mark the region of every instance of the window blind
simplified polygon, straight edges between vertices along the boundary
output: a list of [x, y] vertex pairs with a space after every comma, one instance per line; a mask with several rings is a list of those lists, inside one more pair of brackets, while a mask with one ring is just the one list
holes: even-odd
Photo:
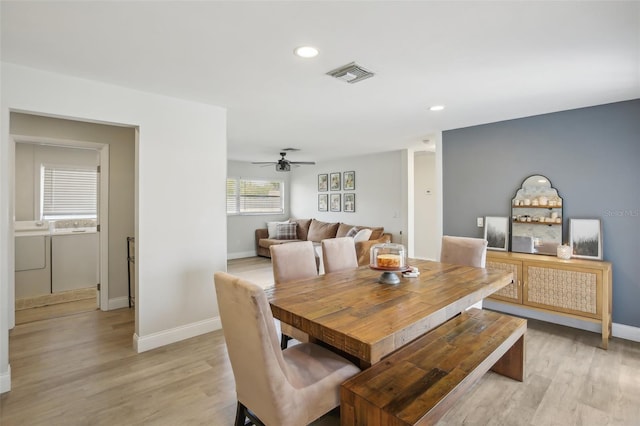
[[53, 166], [42, 166], [42, 201], [42, 219], [71, 218], [77, 217], [88, 218], [97, 217], [97, 178], [98, 174], [96, 169]]
[[227, 181], [227, 214], [249, 214], [280, 213], [284, 213], [283, 185], [283, 181], [235, 179], [229, 178]]

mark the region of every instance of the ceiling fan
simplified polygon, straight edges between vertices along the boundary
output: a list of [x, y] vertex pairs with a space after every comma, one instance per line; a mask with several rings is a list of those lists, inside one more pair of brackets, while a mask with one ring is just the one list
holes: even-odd
[[287, 172], [291, 170], [291, 165], [297, 166], [302, 165], [315, 165], [315, 162], [301, 161], [290, 161], [285, 158], [287, 152], [280, 152], [281, 157], [278, 161], [264, 162], [252, 162], [252, 164], [260, 164], [264, 165], [273, 164], [275, 165], [276, 171], [283, 172]]

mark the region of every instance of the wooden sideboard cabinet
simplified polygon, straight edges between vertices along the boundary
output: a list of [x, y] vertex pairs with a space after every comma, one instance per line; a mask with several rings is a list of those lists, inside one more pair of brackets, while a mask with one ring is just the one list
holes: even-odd
[[610, 262], [579, 259], [564, 260], [551, 256], [506, 252], [488, 251], [487, 256], [486, 267], [512, 272], [514, 277], [513, 283], [493, 294], [490, 298], [497, 301], [549, 313], [562, 315], [601, 324], [602, 348], [607, 350], [612, 326], [612, 267]]

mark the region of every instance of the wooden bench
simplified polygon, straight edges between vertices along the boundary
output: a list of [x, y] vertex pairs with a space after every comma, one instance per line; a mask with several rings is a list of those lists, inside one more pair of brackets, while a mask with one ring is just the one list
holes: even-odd
[[524, 372], [526, 320], [485, 310], [470, 309], [410, 343], [376, 364], [345, 382], [341, 387], [341, 425], [383, 425], [388, 426], [411, 425], [431, 425], [436, 423], [466, 391], [490, 369], [495, 372], [520, 381], [524, 380]]

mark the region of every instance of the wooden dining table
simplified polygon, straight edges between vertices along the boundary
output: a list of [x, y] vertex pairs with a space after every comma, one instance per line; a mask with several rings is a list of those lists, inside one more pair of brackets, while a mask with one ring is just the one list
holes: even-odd
[[408, 259], [409, 264], [418, 268], [421, 274], [413, 279], [400, 276], [399, 284], [383, 284], [378, 282], [381, 272], [364, 265], [356, 269], [326, 274], [311, 278], [278, 284], [266, 290], [274, 317], [307, 333], [311, 339], [321, 342], [358, 359], [363, 369], [378, 362], [383, 358], [418, 337], [440, 325], [472, 305], [512, 282], [512, 273], [498, 270], [464, 266], [417, 259]]

